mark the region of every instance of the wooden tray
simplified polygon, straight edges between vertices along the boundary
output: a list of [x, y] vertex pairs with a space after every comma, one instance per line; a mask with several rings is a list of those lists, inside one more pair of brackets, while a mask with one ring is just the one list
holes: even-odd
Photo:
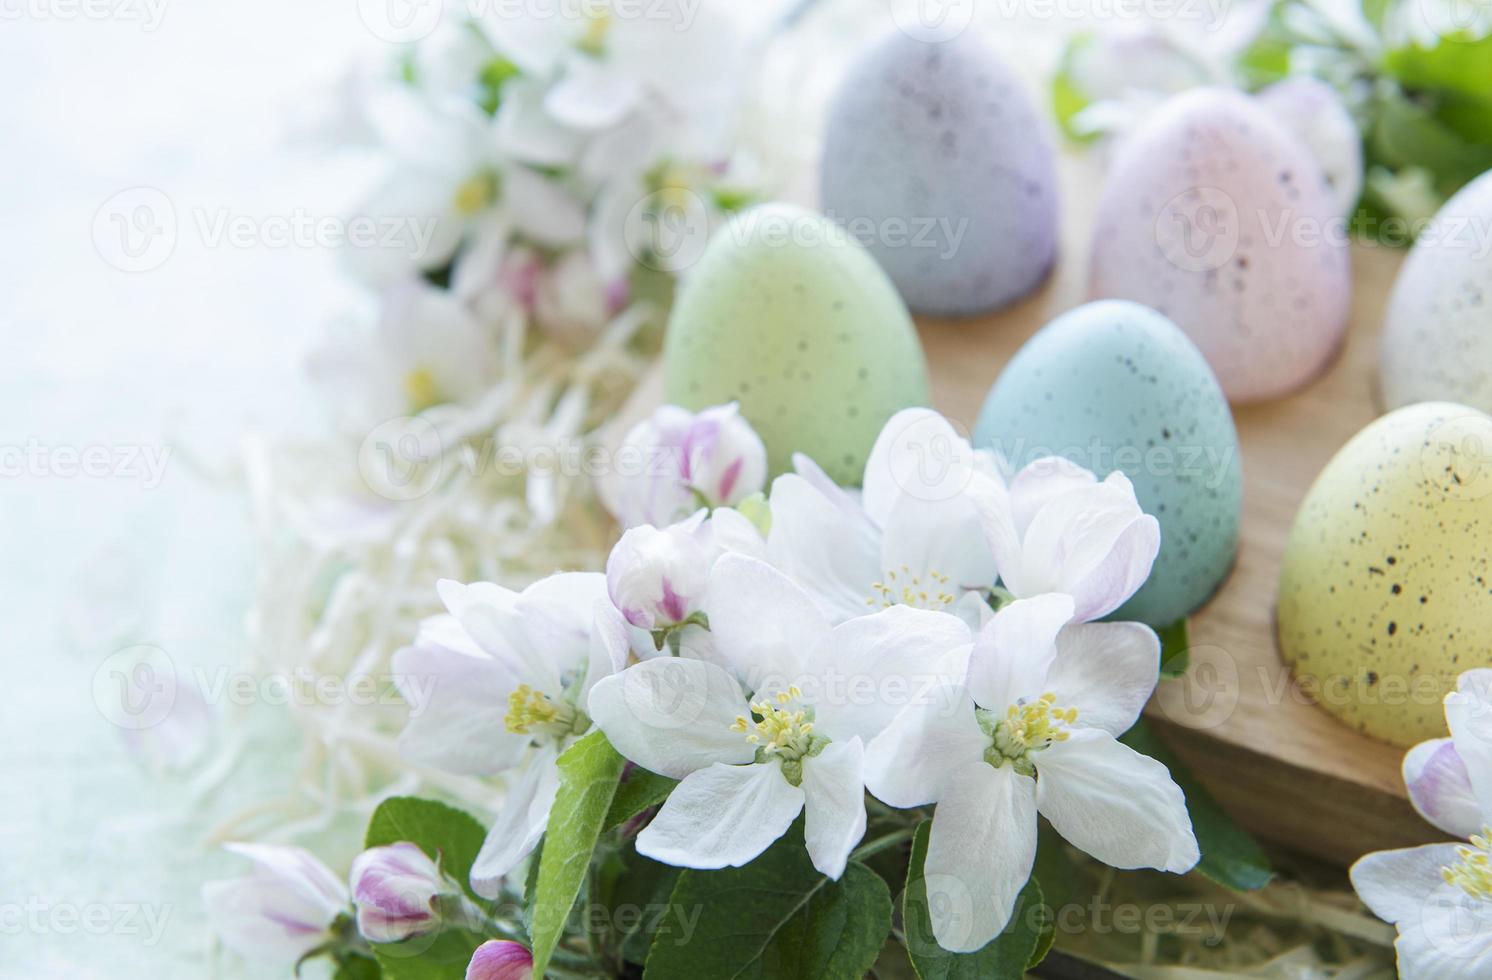
[[[1237, 565], [1222, 590], [1190, 620], [1195, 668], [1186, 680], [1163, 682], [1147, 712], [1156, 728], [1234, 816], [1259, 837], [1346, 864], [1369, 851], [1444, 839], [1409, 806], [1399, 770], [1404, 751], [1361, 735], [1303, 697], [1279, 658], [1273, 625], [1276, 587], [1285, 541], [1301, 500], [1327, 461], [1355, 433], [1380, 414], [1376, 392], [1378, 340], [1384, 306], [1404, 254], [1394, 249], [1354, 245], [1354, 302], [1348, 342], [1334, 365], [1306, 389], [1282, 400], [1234, 409], [1245, 464], [1242, 537]], [[970, 428], [994, 379], [1016, 350], [1050, 318], [1084, 302], [1094, 200], [1103, 175], [1095, 160], [1069, 157], [1062, 161], [1063, 210], [1062, 251], [1052, 279], [1040, 293], [1015, 308], [985, 319], [918, 322], [931, 368], [936, 408]]]

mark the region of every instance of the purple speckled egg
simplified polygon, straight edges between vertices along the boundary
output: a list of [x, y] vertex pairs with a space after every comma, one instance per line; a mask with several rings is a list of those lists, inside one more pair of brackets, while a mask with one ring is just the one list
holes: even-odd
[[869, 48], [852, 66], [830, 107], [821, 172], [822, 209], [869, 247], [913, 311], [936, 316], [968, 316], [1010, 305], [1038, 287], [1052, 266], [1056, 250], [1057, 200], [1054, 151], [1048, 134], [1025, 88], [985, 40], [972, 29], [941, 43], [928, 43], [897, 32]]
[[1202, 88], [1173, 97], [1119, 147], [1099, 204], [1092, 255], [1091, 296], [1127, 299], [1151, 306], [1178, 324], [1201, 350], [1231, 401], [1244, 402], [1273, 398], [1299, 388], [1326, 368], [1343, 343], [1350, 303], [1350, 261], [1345, 222], [1333, 198], [1332, 187], [1311, 152], [1253, 99], [1231, 89]]

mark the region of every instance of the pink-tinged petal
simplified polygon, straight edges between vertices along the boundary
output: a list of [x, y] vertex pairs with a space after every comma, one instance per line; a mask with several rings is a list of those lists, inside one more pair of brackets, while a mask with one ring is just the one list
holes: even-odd
[[1471, 787], [1483, 815], [1492, 816], [1492, 704], [1473, 683], [1447, 695], [1444, 704], [1445, 716], [1457, 753], [1465, 765]]
[[1074, 583], [1072, 593], [1077, 603], [1075, 619], [1081, 622], [1096, 620], [1109, 615], [1137, 592], [1149, 577], [1159, 551], [1160, 533], [1158, 522], [1152, 516], [1143, 514], [1131, 521], [1114, 542], [1107, 556]]
[[716, 505], [729, 505], [763, 489], [766, 476], [766, 449], [760, 437], [741, 414], [737, 402], [705, 409], [697, 415], [685, 435], [682, 445], [686, 480]]
[[1134, 751], [1105, 732], [1089, 729], [1073, 731], [1068, 740], [1055, 742], [1032, 755], [1038, 771], [1037, 798], [1040, 811], [1067, 841], [1103, 862], [1119, 869], [1151, 868], [1176, 873], [1188, 872], [1201, 857], [1184, 797], [1164, 764]]
[[803, 760], [802, 788], [805, 795], [805, 838], [807, 850], [816, 869], [835, 881], [843, 874], [850, 852], [862, 838], [866, 829], [865, 791], [863, 777], [864, 745], [858, 737], [845, 742], [833, 742], [816, 755]]
[[762, 764], [733, 765], [717, 764], [690, 774], [675, 788], [655, 818], [637, 838], [638, 853], [675, 866], [702, 869], [738, 867], [750, 862], [787, 831], [804, 806], [804, 789], [789, 784], [777, 760]]
[[1016, 899], [1029, 878], [1035, 859], [1038, 826], [1035, 781], [1006, 766], [997, 769], [981, 761], [960, 769], [934, 813], [924, 870], [932, 930], [939, 945], [953, 952], [975, 952], [997, 937], [1010, 921]]
[[634, 527], [625, 532], [608, 557], [606, 569], [607, 590], [613, 603], [633, 626], [648, 630], [676, 625], [698, 611], [706, 589], [712, 558], [704, 543], [696, 522], [692, 521], [659, 530], [649, 525]]
[[436, 864], [416, 845], [406, 842], [366, 850], [355, 859], [350, 874], [353, 900], [357, 907], [358, 929], [362, 936], [372, 942], [381, 943], [399, 942], [416, 935], [431, 931], [440, 923], [436, 900], [445, 889], [445, 880]]
[[1028, 464], [1012, 479], [1009, 489], [1011, 512], [1017, 532], [1023, 535], [1043, 505], [1057, 495], [1070, 491], [1091, 487], [1098, 482], [1095, 474], [1083, 467], [1065, 458], [1053, 456], [1035, 460]]
[[1160, 663], [1160, 642], [1153, 629], [1138, 623], [1077, 623], [1066, 626], [1057, 636], [1057, 653], [1047, 679], [1049, 690], [1055, 694], [1058, 707], [1078, 709], [1077, 725], [1084, 728], [1097, 728], [1117, 737], [1131, 728], [1156, 687]]
[[1464, 839], [1481, 832], [1484, 821], [1466, 766], [1450, 737], [1427, 741], [1415, 746], [1406, 754], [1402, 768], [1404, 779], [1412, 804], [1425, 819], [1446, 832]]
[[968, 686], [973, 698], [981, 707], [1001, 712], [1024, 699], [1038, 698], [1048, 690], [1048, 673], [1057, 654], [1057, 635], [1071, 620], [1074, 607], [1071, 597], [1055, 593], [1014, 601], [1001, 609], [977, 635], [970, 660]]
[[225, 946], [249, 958], [292, 963], [326, 940], [331, 923], [348, 907], [349, 897], [344, 885], [314, 856], [300, 848], [252, 844], [229, 844], [225, 849], [256, 862], [247, 877], [207, 883], [202, 890], [203, 903], [213, 930]]
[[520, 943], [503, 940], [492, 940], [485, 943], [474, 952], [466, 973], [466, 980], [533, 980], [533, 958], [531, 952]]

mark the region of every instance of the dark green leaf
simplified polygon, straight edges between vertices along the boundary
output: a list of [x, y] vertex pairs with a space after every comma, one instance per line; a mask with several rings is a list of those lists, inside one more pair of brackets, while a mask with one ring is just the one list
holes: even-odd
[[903, 900], [903, 924], [908, 952], [920, 978], [927, 980], [1017, 980], [1046, 954], [1054, 937], [1054, 918], [1043, 902], [1040, 886], [1033, 877], [1021, 891], [1005, 931], [974, 953], [953, 953], [938, 945], [933, 933], [925, 878], [923, 870], [932, 821], [926, 821], [917, 827]]
[[658, 862], [636, 853], [635, 849], [628, 847], [620, 853], [626, 871], [617, 878], [609, 898], [610, 920], [621, 940], [624, 959], [637, 964], [645, 964], [649, 949], [663, 918], [670, 908], [669, 901], [682, 869]]
[[378, 963], [372, 958], [358, 954], [349, 954], [339, 962], [333, 980], [379, 980], [382, 974]]
[[401, 943], [375, 945], [373, 949], [383, 980], [464, 980], [472, 954], [488, 937], [464, 930], [448, 930], [435, 935], [416, 937]]
[[801, 818], [788, 833], [748, 866], [717, 871], [685, 870], [680, 876], [649, 952], [645, 976], [649, 980], [691, 980], [728, 977], [737, 980], [860, 980], [874, 964], [890, 932], [892, 908], [889, 888], [876, 874], [858, 863], [851, 863], [837, 883], [826, 878], [813, 867], [804, 847]]
[[486, 833], [481, 823], [465, 812], [435, 801], [411, 797], [394, 797], [381, 803], [370, 820], [364, 843], [367, 848], [383, 846], [405, 841], [413, 843], [439, 862], [447, 874], [464, 885], [473, 899], [478, 897], [470, 891], [470, 870], [484, 842]]
[[663, 801], [677, 784], [677, 781], [634, 766], [621, 781], [604, 821], [604, 827], [608, 829], [623, 824], [648, 808]]
[[576, 742], [559, 758], [560, 783], [545, 836], [534, 894], [525, 897], [530, 911], [535, 977], [542, 977], [585, 880], [600, 833], [615, 796], [625, 761], [612, 747], [601, 731], [595, 731]]
[[1183, 791], [1201, 852], [1201, 860], [1196, 870], [1221, 885], [1238, 890], [1256, 890], [1269, 882], [1274, 875], [1268, 859], [1256, 841], [1233, 821], [1171, 751], [1142, 720], [1120, 740], [1135, 750], [1166, 765], [1174, 780]]
[[1190, 645], [1187, 621], [1183, 619], [1157, 631], [1161, 644], [1161, 676], [1173, 678], [1183, 676], [1190, 666]]

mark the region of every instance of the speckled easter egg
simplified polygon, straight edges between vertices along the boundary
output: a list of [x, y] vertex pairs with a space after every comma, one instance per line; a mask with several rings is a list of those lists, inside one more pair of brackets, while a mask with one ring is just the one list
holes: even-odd
[[1396, 281], [1386, 315], [1382, 346], [1381, 380], [1384, 400], [1390, 409], [1424, 400], [1449, 400], [1492, 412], [1492, 173], [1484, 174], [1450, 199], [1411, 250]]
[[1331, 186], [1311, 152], [1250, 97], [1234, 91], [1206, 87], [1173, 97], [1120, 146], [1097, 211], [1091, 274], [1091, 295], [1140, 301], [1173, 319], [1202, 351], [1231, 401], [1243, 402], [1276, 397], [1300, 387], [1325, 369], [1343, 342], [1350, 302], [1350, 267], [1345, 221], [1333, 198]]
[[876, 435], [896, 410], [929, 403], [929, 385], [924, 356], [909, 313], [886, 276], [868, 252], [825, 217], [792, 205], [772, 204], [745, 211], [717, 232], [679, 290], [665, 340], [664, 361], [667, 400], [693, 410], [735, 400], [766, 443], [772, 473], [790, 470], [792, 453], [805, 452], [841, 483], [858, 484]]
[[1431, 401], [1405, 407], [1376, 420], [1351, 439], [1326, 466], [1306, 496], [1287, 542], [1279, 588], [1277, 619], [1281, 652], [1303, 688], [1345, 722], [1371, 735], [1404, 746], [1446, 733], [1441, 700], [1464, 670], [1492, 664], [1492, 417], [1465, 406]]
[[975, 432], [975, 445], [995, 449], [1018, 467], [1044, 456], [1061, 455], [1103, 476], [1118, 468], [1132, 481], [1140, 506], [1159, 521], [1162, 545], [1149, 582], [1114, 616], [1164, 626], [1183, 618], [1207, 600], [1228, 576], [1236, 552], [1242, 496], [1242, 466], [1235, 427], [1224, 395], [1203, 357], [1176, 325], [1151, 309], [1126, 301], [1097, 301], [1056, 318], [1029, 340], [1005, 368], [986, 399]]
[[830, 107], [821, 170], [821, 202], [825, 211], [868, 245], [914, 312], [959, 317], [1012, 304], [1038, 286], [1053, 265], [1057, 236], [1057, 187], [1053, 147], [1046, 128], [1023, 86], [985, 39], [971, 29], [940, 43], [928, 43], [898, 31], [867, 50], [850, 69]]

